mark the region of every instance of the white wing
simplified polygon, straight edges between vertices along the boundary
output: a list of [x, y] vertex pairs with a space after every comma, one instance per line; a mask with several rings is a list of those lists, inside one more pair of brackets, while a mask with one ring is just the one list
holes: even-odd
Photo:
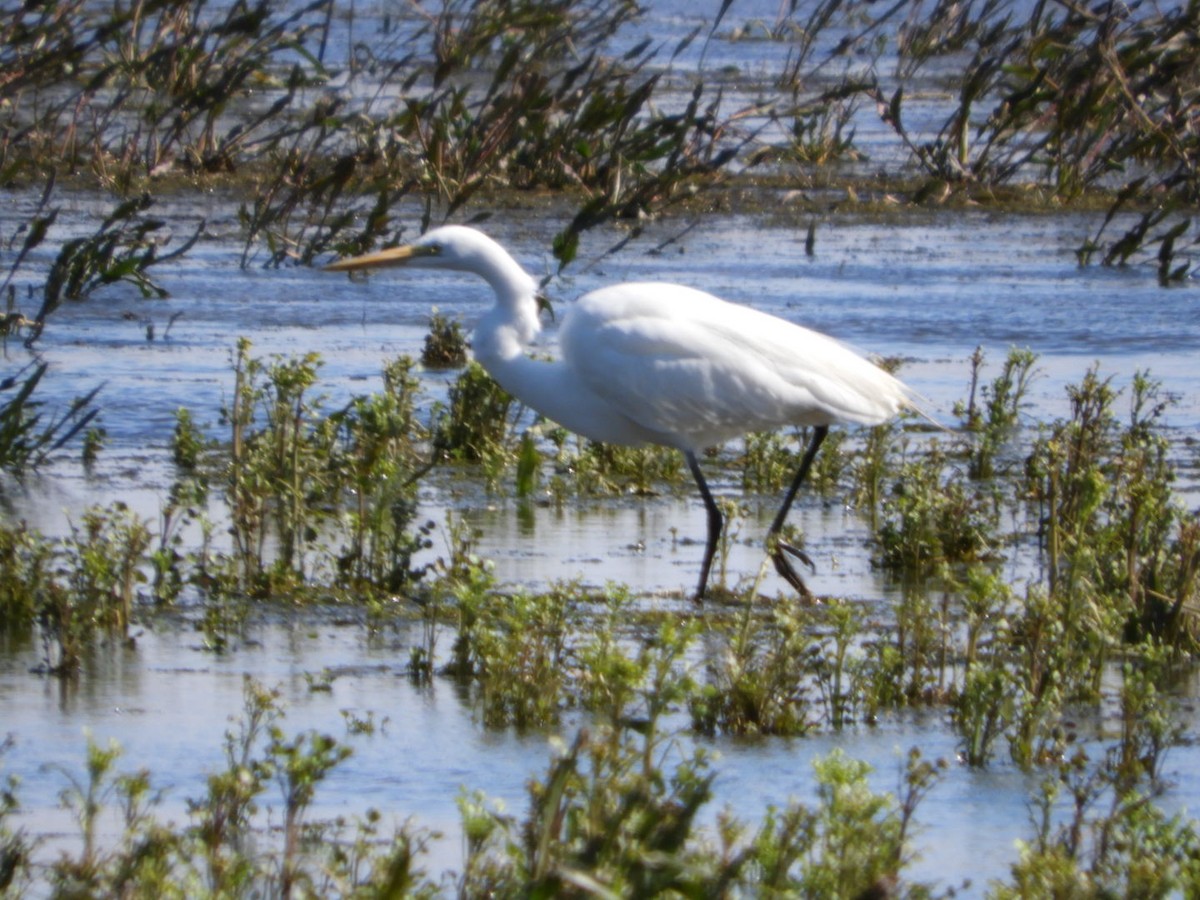
[[716, 444], [746, 432], [776, 428], [786, 424], [809, 425], [849, 422], [873, 424], [886, 420], [909, 402], [906, 388], [898, 380], [829, 337], [750, 308], [728, 303], [701, 291], [670, 284], [634, 283], [598, 290], [582, 297], [568, 315], [560, 336], [563, 358], [580, 382], [643, 427], [662, 435], [663, 442], [691, 450]]

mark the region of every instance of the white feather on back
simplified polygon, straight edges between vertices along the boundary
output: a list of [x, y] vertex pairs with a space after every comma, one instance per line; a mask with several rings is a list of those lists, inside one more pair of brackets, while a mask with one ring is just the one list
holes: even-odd
[[667, 442], [686, 449], [700, 449], [751, 431], [771, 429], [787, 424], [811, 425], [847, 422], [877, 425], [911, 402], [902, 382], [829, 337], [744, 306], [728, 303], [704, 292], [673, 284], [635, 283], [602, 289], [581, 297], [566, 318], [560, 337], [563, 359], [582, 384], [635, 421], [670, 438]]

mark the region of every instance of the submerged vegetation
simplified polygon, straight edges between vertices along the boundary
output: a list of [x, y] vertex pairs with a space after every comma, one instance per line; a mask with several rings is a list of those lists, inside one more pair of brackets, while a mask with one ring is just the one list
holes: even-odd
[[[430, 879], [420, 862], [433, 835], [409, 824], [387, 834], [378, 811], [354, 822], [314, 820], [313, 794], [351, 749], [327, 734], [283, 732], [277, 696], [248, 683], [243, 718], [225, 738], [225, 761], [180, 827], [160, 822], [150, 773], [116, 774], [119, 748], [94, 745], [63, 799], [79, 820], [80, 848], [46, 864], [14, 821], [19, 785], [0, 788], [0, 893], [254, 896], [932, 896], [904, 877], [920, 803], [944, 766], [912, 754], [897, 796], [872, 793], [862, 764], [836, 754], [817, 762], [815, 802], [770, 809], [759, 823], [698, 824], [713, 783], [705, 754], [678, 751], [678, 736], [792, 736], [867, 726], [902, 709], [931, 708], [952, 720], [962, 764], [985, 768], [1001, 757], [1041, 777], [1030, 838], [995, 896], [1165, 895], [1197, 882], [1195, 823], [1157, 811], [1165, 753], [1182, 739], [1167, 684], [1193, 661], [1200, 582], [1200, 520], [1176, 496], [1165, 390], [1145, 372], [1121, 392], [1098, 366], [1081, 373], [1060, 420], [1032, 421], [1026, 406], [1038, 359], [1015, 348], [993, 373], [980, 350], [965, 375], [960, 432], [933, 432], [912, 421], [829, 439], [814, 471], [813, 489], [862, 513], [875, 563], [901, 586], [895, 600], [868, 606], [829, 596], [813, 607], [730, 575], [718, 550], [722, 603], [698, 609], [669, 596], [648, 607], [620, 584], [505, 592], [461, 521], [423, 519], [420, 490], [432, 478], [475, 478], [526, 503], [672, 491], [684, 478], [677, 452], [592, 445], [534, 419], [467, 358], [459, 322], [435, 314], [422, 363], [449, 372], [445, 402], [431, 402], [413, 359], [388, 362], [381, 391], [329, 408], [317, 354], [259, 357], [245, 338], [230, 349], [230, 391], [215, 434], [181, 408], [168, 443], [177, 476], [153, 523], [121, 503], [79, 511], [66, 536], [51, 539], [19, 523], [0, 523], [0, 629], [38, 639], [42, 675], [85, 680], [90, 656], [127, 640], [132, 624], [171, 609], [193, 621], [211, 652], [233, 653], [249, 619], [264, 608], [343, 605], [381, 634], [402, 617], [422, 624], [406, 673], [417, 683], [449, 679], [491, 728], [554, 729], [570, 712], [588, 721], [532, 785], [525, 819], [500, 814], [477, 792], [460, 798], [466, 857], [456, 878]], [[1164, 288], [1191, 280], [1195, 229], [1200, 7], [1005, 3], [784, 3], [776, 21], [740, 21], [736, 0], [675, 42], [637, 38], [641, 9], [625, 0], [538, 4], [451, 0], [433, 10], [385, 5], [369, 19], [333, 4], [76, 2], [13, 5], [0, 16], [0, 185], [28, 201], [4, 243], [0, 471], [23, 474], [78, 440], [90, 459], [105, 442], [96, 390], [51, 415], [37, 398], [46, 363], [9, 364], [9, 342], [34, 350], [59, 309], [118, 283], [152, 299], [170, 290], [163, 266], [214, 240], [237, 241], [242, 266], [280, 267], [399, 241], [401, 213], [428, 223], [549, 196], [568, 213], [551, 249], [561, 270], [572, 265], [583, 232], [617, 219], [635, 241], [641, 220], [678, 208], [721, 209], [736, 194], [771, 209], [782, 192], [803, 192], [794, 215], [810, 230], [829, 215], [976, 204], [1088, 208], [1099, 225], [1079, 239], [1080, 264], [1149, 265]], [[778, 490], [794, 469], [805, 434], [768, 434], [715, 451], [707, 461], [750, 497]], [[199, 216], [159, 215], [164, 200], [199, 187], [235, 208], [219, 238]], [[753, 72], [705, 71], [709, 45], [737, 39], [783, 50]], [[119, 842], [101, 847], [95, 824], [105, 802], [123, 815]], [[868, 161], [855, 136], [870, 123], [888, 137], [889, 157]], [[85, 227], [63, 225], [65, 199], [77, 194], [97, 210]], [[1115, 735], [1080, 735], [1077, 721], [1085, 711], [1118, 723]], [[281, 829], [262, 841], [261, 807], [274, 787]]]

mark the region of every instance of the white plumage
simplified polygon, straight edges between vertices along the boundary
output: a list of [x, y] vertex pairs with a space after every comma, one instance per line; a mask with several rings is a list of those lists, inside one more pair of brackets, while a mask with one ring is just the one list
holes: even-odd
[[723, 522], [697, 462], [697, 453], [748, 432], [771, 430], [787, 425], [814, 426], [814, 436], [769, 533], [776, 569], [802, 594], [809, 595], [787, 554], [806, 560], [801, 552], [776, 541], [791, 504], [830, 425], [839, 423], [880, 424], [913, 403], [905, 384], [831, 338], [789, 322], [685, 286], [662, 283], [627, 283], [597, 290], [581, 297], [567, 314], [560, 331], [561, 358], [551, 361], [533, 359], [526, 352], [540, 330], [535, 282], [501, 246], [476, 229], [450, 225], [431, 231], [412, 244], [335, 263], [325, 268], [336, 271], [404, 264], [474, 273], [490, 283], [497, 304], [479, 320], [472, 343], [476, 358], [507, 391], [552, 421], [593, 440], [630, 445], [656, 443], [683, 450], [708, 511], [708, 537], [696, 598], [702, 598]]

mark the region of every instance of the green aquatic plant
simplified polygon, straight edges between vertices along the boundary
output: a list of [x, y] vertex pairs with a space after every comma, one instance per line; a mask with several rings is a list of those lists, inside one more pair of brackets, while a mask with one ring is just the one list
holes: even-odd
[[824, 632], [818, 653], [814, 653], [810, 666], [821, 694], [827, 725], [836, 730], [853, 723], [863, 688], [862, 681], [868, 671], [863, 658], [857, 648], [864, 636], [865, 625], [863, 609], [848, 601], [833, 597], [820, 612]]
[[880, 628], [868, 642], [861, 680], [865, 707], [872, 716], [886, 709], [942, 702], [945, 697], [945, 668], [947, 661], [946, 645], [948, 626], [946, 605], [936, 603], [933, 596], [922, 586], [913, 585], [902, 588], [891, 606], [892, 614], [888, 623]]
[[625, 626], [633, 612], [633, 597], [626, 588], [610, 584], [601, 597], [603, 608], [594, 627], [587, 628], [574, 654], [577, 660], [577, 691], [581, 706], [596, 715], [604, 725], [615, 730], [641, 712], [636, 707], [640, 691], [646, 682], [650, 660], [648, 642], [640, 642], [625, 633]]
[[1048, 590], [1069, 600], [1069, 607], [1108, 623], [1104, 632], [1111, 641], [1114, 627], [1128, 637], [1169, 638], [1182, 644], [1188, 640], [1188, 625], [1181, 613], [1195, 589], [1196, 560], [1191, 545], [1191, 520], [1172, 495], [1174, 468], [1168, 457], [1169, 445], [1160, 418], [1170, 401], [1160, 396], [1158, 384], [1143, 373], [1136, 374], [1129, 388], [1130, 410], [1128, 425], [1123, 426], [1114, 407], [1120, 392], [1093, 367], [1079, 385], [1070, 385], [1071, 418], [1055, 423], [1047, 434], [1035, 443], [1029, 469], [1028, 494], [1041, 511]]
[[714, 871], [713, 859], [691, 840], [699, 811], [711, 796], [712, 775], [706, 772], [703, 755], [681, 761], [672, 774], [657, 767], [646, 773], [638, 763], [645, 755], [640, 741], [623, 730], [615, 740], [583, 732], [551, 762], [544, 779], [530, 783], [530, 813], [521, 824], [488, 811], [478, 796], [471, 805], [468, 858], [459, 891], [463, 896], [530, 894], [552, 896], [584, 896], [601, 891], [612, 896], [650, 896], [676, 892], [690, 894], [727, 883], [734, 871]]
[[1181, 815], [1169, 816], [1153, 803], [1154, 787], [1141, 780], [1134, 785], [1124, 785], [1110, 758], [1093, 761], [1085, 750], [1079, 748], [1046, 776], [1030, 804], [1032, 837], [1020, 843], [1020, 859], [1012, 865], [1010, 879], [991, 884], [988, 896], [997, 900], [1035, 896], [1186, 896], [1197, 882], [1200, 841], [1194, 822]]
[[[970, 389], [966, 403], [956, 405], [956, 413], [963, 420], [964, 426], [973, 436], [968, 473], [974, 479], [986, 479], [994, 477], [996, 456], [1010, 439], [1017, 427], [1030, 383], [1036, 376], [1036, 355], [1027, 349], [1010, 348], [1000, 373], [990, 384], [979, 390], [979, 378], [986, 357], [980, 346], [971, 357], [972, 368]], [[977, 391], [982, 394], [982, 403], [977, 396]]]
[[329, 458], [329, 500], [346, 506], [346, 543], [337, 551], [335, 583], [365, 593], [376, 587], [390, 594], [409, 592], [423, 577], [425, 569], [414, 564], [414, 556], [430, 546], [431, 522], [419, 523], [417, 493], [420, 480], [435, 463], [427, 458], [428, 429], [416, 414], [421, 391], [412, 360], [404, 355], [384, 366], [382, 390], [372, 395], [354, 397], [342, 410], [328, 417], [335, 434]]
[[[404, 356], [385, 365], [380, 393], [352, 397], [342, 409], [326, 415], [322, 397], [313, 396], [321, 361], [315, 354], [264, 361], [252, 356], [250, 341], [242, 339], [234, 357], [233, 400], [222, 413], [232, 436], [225, 470], [226, 496], [232, 522], [232, 588], [245, 593], [277, 596], [315, 584], [352, 592], [370, 604], [382, 593], [408, 592], [425, 574], [413, 557], [428, 546], [431, 523], [418, 522], [417, 482], [433, 465], [427, 445], [430, 430], [416, 415], [420, 388], [411, 360]], [[208, 584], [218, 588], [229, 580], [219, 577]], [[205, 564], [218, 567], [224, 562], [218, 556]]]
[[0, 628], [17, 633], [35, 624], [44, 649], [43, 669], [57, 674], [74, 675], [98, 637], [126, 637], [137, 613], [137, 587], [146, 581], [145, 570], [154, 536], [148, 524], [121, 501], [106, 507], [87, 507], [64, 538], [52, 540], [23, 527], [0, 527]]
[[70, 537], [64, 543], [67, 577], [72, 590], [98, 628], [122, 635], [127, 634], [132, 623], [137, 585], [145, 581], [143, 566], [152, 536], [149, 525], [119, 500], [105, 510], [94, 506], [83, 513], [80, 524], [72, 526]]
[[37, 362], [28, 364], [15, 372], [0, 379], [0, 472], [18, 473], [44, 465], [57, 452], [86, 431], [101, 413], [95, 403], [100, 390], [96, 388], [72, 401], [66, 409], [51, 419], [46, 418], [44, 404], [35, 398], [35, 393], [49, 369], [49, 363]]
[[[148, 886], [158, 882], [169, 866], [176, 838], [170, 832], [157, 826], [148, 809], [154, 803], [149, 771], [118, 775], [113, 769], [122, 751], [114, 740], [102, 748], [89, 734], [87, 741], [85, 776], [81, 779], [64, 770], [69, 785], [60, 793], [63, 807], [71, 812], [78, 823], [81, 847], [77, 856], [63, 854], [51, 865], [48, 880], [58, 896], [111, 894], [120, 892], [130, 884], [141, 883]], [[100, 817], [111, 802], [124, 812], [122, 823], [123, 852], [104, 848], [97, 833]]]
[[570, 437], [561, 429], [555, 429], [549, 436], [556, 449], [554, 464], [559, 475], [555, 483], [563, 495], [612, 495], [633, 494], [641, 496], [653, 496], [665, 486], [683, 483], [685, 470], [682, 455], [674, 449], [657, 445], [625, 446]]
[[[934, 887], [907, 880], [920, 809], [948, 766], [913, 749], [904, 754], [894, 795], [873, 788], [871, 766], [836, 750], [815, 760], [812, 798], [779, 800], [757, 821], [741, 822], [728, 812], [708, 817], [716, 771], [704, 748], [687, 749], [665, 725], [671, 709], [653, 702], [644, 708], [645, 718], [594, 726], [557, 741], [543, 772], [530, 780], [525, 811], [511, 814], [481, 790], [464, 788], [459, 803], [465, 852], [462, 870], [432, 882], [422, 868], [433, 834], [408, 821], [387, 834], [375, 809], [354, 820], [318, 818], [319, 798], [350, 749], [319, 731], [286, 732], [280, 692], [246, 678], [242, 711], [224, 735], [220, 760], [179, 824], [161, 818], [162, 793], [149, 770], [119, 773], [120, 747], [88, 737], [82, 772], [63, 769], [62, 803], [77, 822], [78, 838], [45, 864], [33, 865], [34, 844], [6, 828], [19, 799], [12, 780], [0, 793], [0, 847], [5, 851], [2, 886], [11, 892], [176, 897], [196, 895], [448, 896], [649, 896], [671, 891], [689, 896], [934, 896]], [[1031, 831], [1008, 875], [986, 886], [989, 898], [1064, 895], [1175, 896], [1195, 882], [1200, 842], [1193, 819], [1164, 813], [1156, 804], [1163, 752], [1179, 735], [1162, 727], [1170, 712], [1165, 692], [1146, 689], [1166, 675], [1171, 653], [1149, 654], [1126, 669], [1121, 699], [1122, 733], [1091, 759], [1091, 742], [1051, 762], [1030, 800]], [[647, 700], [663, 685], [654, 678], [647, 685]], [[679, 659], [672, 652], [662, 657], [674, 671]]]
[[827, 756], [814, 762], [818, 803], [812, 822], [813, 843], [809, 850], [813, 860], [801, 870], [797, 887], [808, 896], [857, 896], [890, 883], [902, 869], [906, 820], [894, 809], [894, 801], [890, 796], [873, 793], [866, 780], [871, 768], [867, 763], [848, 758], [843, 752], [836, 750]]
[[424, 340], [420, 363], [427, 368], [435, 369], [460, 367], [466, 364], [468, 357], [467, 351], [468, 340], [460, 320], [449, 318], [435, 310], [431, 313], [429, 331]]
[[[28, 838], [23, 829], [12, 827], [12, 820], [20, 809], [18, 794], [19, 781], [15, 775], [7, 774], [0, 786], [0, 892], [13, 896], [22, 896], [30, 889], [33, 879], [32, 863], [36, 842]], [[13, 745], [12, 735], [0, 740], [0, 763]]]
[[315, 731], [303, 732], [289, 739], [277, 724], [267, 724], [269, 741], [263, 753], [268, 770], [273, 773], [281, 794], [283, 817], [282, 825], [284, 842], [279, 864], [278, 889], [281, 897], [291, 897], [294, 891], [302, 892], [312, 890], [312, 876], [306, 865], [304, 843], [308, 836], [305, 815], [314, 798], [318, 786], [332, 770], [351, 755], [351, 750], [331, 736]]
[[[160, 233], [166, 224], [164, 220], [146, 215], [155, 202], [151, 194], [144, 194], [120, 201], [102, 220], [96, 231], [87, 236], [71, 238], [61, 244], [46, 274], [41, 290], [42, 301], [39, 311], [35, 314], [26, 343], [32, 345], [47, 326], [48, 317], [64, 302], [80, 302], [102, 287], [119, 283], [133, 284], [143, 298], [165, 298], [169, 293], [151, 277], [149, 270], [186, 254], [199, 239], [203, 226], [171, 252], [163, 253], [162, 249], [171, 238]], [[44, 219], [47, 228], [55, 219], [52, 214]], [[42, 199], [43, 206], [48, 200], [49, 189]]]
[[24, 633], [35, 624], [39, 613], [40, 599], [50, 589], [53, 579], [54, 544], [23, 522], [12, 525], [0, 522], [0, 630], [9, 633]]
[[[313, 498], [328, 496], [328, 461], [331, 430], [322, 418], [320, 400], [309, 396], [322, 361], [314, 354], [290, 358], [277, 357], [267, 362], [250, 356], [251, 341], [241, 338], [235, 352], [233, 398], [222, 414], [231, 430], [231, 451], [226, 480], [233, 527], [234, 547], [242, 588], [250, 592], [269, 591], [273, 581], [280, 590], [304, 577], [308, 547], [327, 514], [327, 507], [313, 503]], [[278, 553], [272, 561], [266, 555], [267, 539], [273, 528]]]
[[1141, 785], [1148, 785], [1152, 791], [1160, 788], [1166, 777], [1164, 769], [1167, 751], [1186, 742], [1185, 728], [1174, 714], [1178, 700], [1171, 695], [1170, 684], [1179, 675], [1178, 656], [1170, 647], [1144, 646], [1121, 665], [1121, 685], [1119, 699], [1121, 729], [1119, 739], [1109, 752], [1109, 763], [1115, 790], [1123, 793], [1135, 790]]
[[172, 460], [178, 469], [184, 473], [195, 473], [200, 465], [204, 452], [211, 448], [211, 442], [206, 439], [196, 424], [190, 411], [186, 408], [179, 408], [175, 413], [176, 422], [170, 445]]
[[510, 595], [499, 605], [491, 598], [474, 625], [472, 659], [479, 706], [484, 723], [494, 727], [511, 724], [520, 729], [545, 726], [556, 721], [565, 704], [568, 676], [568, 653], [573, 630], [570, 619], [578, 596], [568, 586], [561, 586], [546, 593]]
[[967, 765], [977, 767], [986, 766], [993, 756], [996, 741], [1003, 735], [1013, 714], [1009, 680], [1003, 668], [984, 664], [972, 667], [964, 677], [964, 682], [955, 700], [953, 710], [955, 728], [960, 734], [960, 752]]
[[968, 569], [962, 583], [954, 586], [960, 591], [965, 619], [965, 645], [963, 649], [963, 671], [961, 683], [953, 700], [953, 723], [960, 736], [963, 757], [969, 766], [984, 766], [992, 758], [996, 741], [1003, 735], [1014, 714], [1011, 685], [1012, 672], [1004, 664], [1008, 623], [1004, 617], [1012, 613], [1012, 590], [993, 570], [976, 564]]
[[165, 606], [179, 600], [187, 584], [198, 582], [195, 555], [186, 544], [185, 533], [189, 526], [202, 520], [204, 507], [208, 499], [207, 483], [201, 478], [183, 477], [172, 483], [166, 499], [161, 502], [157, 532], [153, 533], [149, 559], [153, 575], [151, 580], [153, 597], [156, 603]]
[[120, 501], [107, 508], [91, 507], [83, 512], [80, 523], [72, 523], [71, 533], [54, 548], [54, 573], [41, 584], [36, 597], [39, 632], [44, 649], [43, 665], [46, 671], [65, 676], [76, 675], [87, 652], [99, 637], [125, 637], [134, 619], [136, 586], [146, 580], [143, 569], [151, 541], [149, 526]]
[[80, 459], [85, 471], [91, 472], [99, 458], [107, 433], [103, 427], [91, 427], [84, 433], [81, 443], [81, 454]]
[[649, 741], [626, 730], [617, 735], [581, 733], [552, 760], [544, 778], [531, 783], [529, 816], [519, 822], [490, 807], [484, 795], [472, 793], [460, 802], [468, 835], [468, 856], [459, 894], [510, 896], [527, 892], [560, 896], [656, 896], [667, 893], [689, 896], [862, 896], [881, 889], [926, 893], [921, 885], [902, 885], [902, 872], [908, 860], [906, 846], [916, 810], [936, 781], [941, 767], [924, 761], [917, 752], [908, 757], [902, 799], [873, 792], [867, 782], [870, 767], [837, 751], [814, 763], [819, 788], [812, 806], [791, 800], [784, 809], [772, 807], [747, 840], [745, 825], [725, 814], [712, 829], [699, 826], [701, 813], [711, 796], [712, 773], [703, 750], [680, 758], [673, 771], [641, 767]]
[[880, 519], [880, 512], [885, 496], [888, 479], [898, 457], [903, 454], [904, 443], [900, 432], [893, 421], [866, 430], [862, 446], [854, 457], [849, 467], [851, 479], [850, 500], [855, 507], [863, 511], [873, 530], [877, 529]]
[[814, 617], [809, 608], [796, 599], [782, 599], [774, 603], [765, 617], [753, 617], [748, 606], [737, 622], [705, 636], [705, 676], [688, 702], [693, 729], [702, 734], [767, 735], [795, 736], [816, 728], [815, 704], [811, 682], [814, 659], [821, 654], [813, 629]]
[[950, 461], [938, 443], [934, 442], [921, 454], [902, 464], [896, 472], [892, 493], [882, 502], [877, 533], [880, 562], [887, 569], [908, 578], [928, 575], [941, 566], [962, 564], [979, 560], [991, 553], [998, 525], [997, 505], [987, 491], [965, 477]]
[[456, 462], [481, 463], [490, 480], [498, 479], [514, 455], [514, 423], [519, 411], [519, 405], [477, 362], [471, 361], [457, 378], [450, 389], [446, 416], [437, 426], [434, 445]]
[[[737, 463], [741, 469], [741, 481], [744, 491], [758, 493], [776, 493], [788, 486], [799, 465], [799, 454], [796, 449], [807, 446], [811, 438], [810, 429], [797, 429], [794, 440], [779, 432], [765, 432], [747, 435], [744, 440], [744, 451]], [[841, 483], [849, 465], [849, 459], [844, 449], [848, 433], [842, 430], [829, 432], [821, 446], [821, 452], [814, 460], [807, 483], [811, 490], [822, 495], [828, 495]]]
[[[78, 848], [66, 849], [44, 867], [44, 880], [36, 880], [25, 857], [10, 856], [12, 885], [51, 889], [55, 896], [154, 896], [159, 897], [260, 895], [274, 897], [329, 895], [335, 883], [345, 890], [344, 897], [390, 885], [409, 885], [417, 896], [432, 897], [436, 894], [415, 863], [427, 839], [405, 825], [380, 847], [379, 813], [371, 809], [358, 823], [353, 840], [345, 840], [346, 824], [310, 821], [308, 816], [320, 785], [349, 756], [349, 748], [329, 736], [311, 730], [288, 736], [280, 724], [285, 714], [277, 693], [248, 678], [244, 687], [244, 709], [235, 726], [225, 733], [221, 768], [207, 777], [205, 793], [187, 801], [189, 822], [180, 825], [162, 820], [157, 813], [164, 793], [154, 787], [150, 771], [116, 772], [122, 750], [114, 741], [103, 747], [89, 736], [83, 776], [64, 769], [63, 804], [76, 818], [79, 830]], [[272, 784], [277, 788], [281, 833], [271, 837], [258, 818], [264, 807], [276, 808], [270, 801]], [[114, 838], [102, 837], [98, 827], [111, 816], [118, 829]], [[19, 854], [28, 852], [28, 845], [14, 840], [6, 846]]]
[[253, 820], [269, 784], [271, 770], [260, 754], [261, 743], [282, 714], [278, 693], [247, 677], [243, 683], [243, 707], [241, 715], [223, 735], [221, 768], [207, 776], [204, 795], [188, 801], [189, 831], [194, 844], [193, 861], [206, 888], [215, 895], [237, 892], [254, 877], [257, 867], [253, 859]]

